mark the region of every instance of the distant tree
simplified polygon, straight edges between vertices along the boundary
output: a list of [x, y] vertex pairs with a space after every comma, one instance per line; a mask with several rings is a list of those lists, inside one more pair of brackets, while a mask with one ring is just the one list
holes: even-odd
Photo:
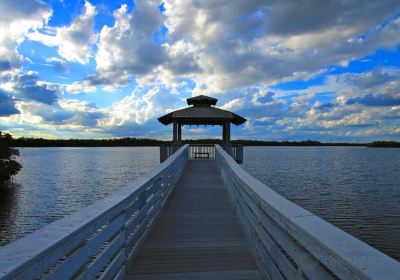
[[12, 136], [8, 133], [4, 134], [0, 131], [0, 183], [8, 181], [21, 170], [22, 166], [15, 159], [19, 154], [19, 149], [14, 148]]

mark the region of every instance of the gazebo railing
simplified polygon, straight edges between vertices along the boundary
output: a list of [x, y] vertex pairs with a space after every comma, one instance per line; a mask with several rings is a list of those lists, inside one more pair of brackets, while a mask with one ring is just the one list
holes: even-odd
[[[189, 160], [199, 159], [215, 159], [215, 144], [191, 144], [189, 148], [188, 155]], [[221, 147], [239, 164], [243, 163], [243, 145], [239, 144], [221, 144]], [[163, 162], [177, 151], [182, 145], [178, 143], [174, 143], [170, 144], [160, 144], [160, 162]]]
[[161, 164], [163, 162], [175, 153], [178, 149], [184, 145], [180, 144], [176, 143], [177, 144], [161, 144], [160, 147], [160, 160]]
[[222, 144], [221, 146], [236, 162], [240, 164], [243, 163], [243, 145], [239, 144]]

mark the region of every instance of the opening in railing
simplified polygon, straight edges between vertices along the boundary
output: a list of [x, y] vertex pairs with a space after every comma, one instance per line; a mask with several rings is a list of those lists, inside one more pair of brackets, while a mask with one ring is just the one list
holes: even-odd
[[215, 146], [212, 144], [202, 144], [200, 145], [190, 145], [189, 150], [189, 158], [190, 160], [205, 159], [215, 159]]

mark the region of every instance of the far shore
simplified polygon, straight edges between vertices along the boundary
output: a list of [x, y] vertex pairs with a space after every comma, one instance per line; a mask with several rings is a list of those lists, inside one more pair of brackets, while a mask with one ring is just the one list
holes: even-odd
[[[55, 139], [29, 138], [23, 137], [21, 138], [17, 138], [13, 140], [15, 146], [18, 147], [105, 147], [134, 146], [138, 147], [151, 146], [159, 146], [163, 144], [170, 144], [172, 141], [167, 141], [145, 138], [135, 138], [129, 137], [121, 138], [99, 139]], [[231, 140], [231, 144], [240, 144], [246, 146], [363, 146], [375, 148], [400, 148], [400, 142], [390, 141], [376, 141], [368, 143], [355, 143], [333, 142], [322, 142], [314, 140], [296, 141], [270, 141], [248, 140]], [[181, 141], [182, 143], [195, 144], [222, 144], [222, 141], [218, 139], [200, 139], [198, 140], [189, 139]]]

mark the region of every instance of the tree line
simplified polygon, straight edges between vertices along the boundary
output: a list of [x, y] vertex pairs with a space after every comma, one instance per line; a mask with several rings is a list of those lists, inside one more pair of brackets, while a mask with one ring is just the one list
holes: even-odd
[[[52, 139], [36, 138], [21, 137], [12, 140], [14, 146], [19, 147], [103, 147], [126, 146], [157, 146], [170, 143], [170, 141], [146, 138], [136, 138], [130, 137], [102, 139]], [[327, 143], [314, 140], [296, 141], [272, 141], [250, 140], [239, 139], [230, 141], [233, 144], [240, 144], [246, 146], [357, 146], [380, 147], [398, 147], [400, 143], [391, 141], [378, 141], [370, 143], [353, 143], [331, 142]], [[211, 139], [186, 139], [182, 141], [182, 143], [193, 144], [222, 144], [222, 139]]]

